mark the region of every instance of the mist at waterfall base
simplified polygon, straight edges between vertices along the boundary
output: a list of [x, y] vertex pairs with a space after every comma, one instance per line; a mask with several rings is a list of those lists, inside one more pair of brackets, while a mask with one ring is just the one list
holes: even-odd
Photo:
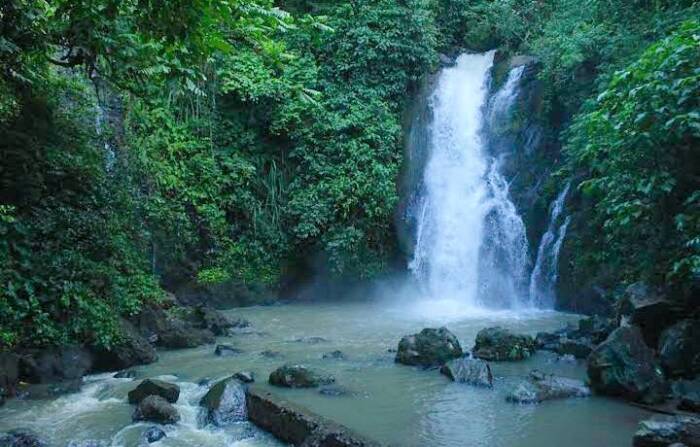
[[[541, 246], [538, 258], [547, 260], [548, 272], [535, 275], [536, 286], [531, 285], [533, 263], [530, 258], [525, 225], [510, 197], [508, 181], [500, 173], [501, 160], [490, 155], [488, 147], [489, 131], [509, 120], [525, 67], [513, 67], [502, 87], [490, 95], [490, 84], [495, 52], [491, 51], [483, 54], [463, 54], [457, 58], [454, 65], [441, 70], [426, 106], [429, 110], [427, 122], [414, 121], [409, 138], [409, 151], [424, 151], [422, 176], [413, 192], [407, 216], [414, 230], [414, 253], [409, 265], [413, 278], [404, 288], [411, 291], [412, 312], [420, 316], [430, 315], [438, 319], [452, 319], [496, 313], [513, 316], [550, 309], [553, 304], [551, 283], [543, 284], [543, 277], [556, 279], [556, 273], [551, 273], [552, 243]], [[542, 270], [545, 263], [540, 261], [537, 265]]]

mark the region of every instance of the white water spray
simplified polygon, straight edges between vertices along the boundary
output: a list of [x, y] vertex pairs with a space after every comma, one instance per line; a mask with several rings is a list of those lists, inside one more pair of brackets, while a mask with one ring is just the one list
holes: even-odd
[[[443, 70], [430, 101], [432, 120], [429, 130], [428, 162], [423, 173], [423, 182], [416, 212], [417, 227], [414, 257], [409, 266], [418, 280], [425, 288], [424, 292], [434, 300], [449, 303], [462, 311], [482, 307], [517, 307], [522, 305], [528, 260], [525, 227], [509, 197], [508, 184], [498, 171], [498, 163], [486, 155], [483, 132], [488, 94], [488, 82], [495, 52], [482, 54], [466, 54], [459, 57], [455, 66]], [[500, 104], [509, 107], [517, 82], [506, 83]]]
[[567, 216], [562, 223], [560, 217], [564, 209], [565, 202], [571, 183], [567, 183], [565, 187], [550, 206], [550, 219], [548, 228], [541, 240], [538, 250], [536, 262], [530, 277], [529, 298], [532, 304], [541, 307], [552, 307], [555, 300], [555, 288], [558, 277], [558, 264], [559, 254], [571, 217]]

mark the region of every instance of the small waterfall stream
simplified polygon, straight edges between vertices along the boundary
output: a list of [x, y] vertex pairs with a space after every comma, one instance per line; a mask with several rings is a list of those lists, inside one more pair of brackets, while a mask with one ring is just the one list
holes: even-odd
[[463, 308], [494, 307], [511, 308], [525, 305], [528, 258], [525, 226], [509, 197], [508, 184], [499, 171], [499, 162], [487, 155], [484, 130], [490, 115], [511, 106], [518, 80], [509, 81], [495, 96], [490, 108], [488, 98], [490, 76], [494, 55], [492, 51], [484, 54], [462, 54], [453, 67], [443, 69], [428, 103], [433, 115], [428, 130], [427, 149], [428, 159], [412, 214], [416, 224], [414, 257], [409, 266], [428, 296], [434, 299], [456, 301]]
[[529, 297], [532, 304], [541, 307], [553, 307], [555, 298], [555, 288], [558, 277], [558, 264], [559, 254], [570, 220], [570, 216], [566, 216], [562, 221], [561, 217], [570, 186], [569, 181], [550, 206], [550, 217], [548, 227], [539, 244], [536, 261], [530, 278]]

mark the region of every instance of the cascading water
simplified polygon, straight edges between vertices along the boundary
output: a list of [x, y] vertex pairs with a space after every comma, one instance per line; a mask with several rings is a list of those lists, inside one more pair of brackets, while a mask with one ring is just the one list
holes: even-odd
[[[435, 299], [459, 302], [460, 308], [493, 307], [516, 307], [525, 304], [522, 299], [525, 295], [528, 259], [525, 227], [509, 197], [508, 184], [500, 174], [498, 162], [487, 156], [483, 132], [487, 118], [488, 83], [493, 62], [494, 51], [483, 54], [465, 54], [460, 56], [453, 67], [446, 68], [441, 72], [429, 104], [432, 114], [427, 143], [428, 160], [424, 171], [418, 199], [411, 211], [416, 222], [416, 232], [414, 257], [409, 266], [427, 295]], [[511, 97], [517, 83], [513, 82], [503, 88], [509, 90], [498, 94], [507, 100], [499, 101], [498, 107], [509, 107], [507, 98]]]
[[529, 297], [531, 303], [539, 307], [552, 307], [555, 299], [555, 288], [558, 277], [558, 264], [559, 254], [570, 220], [570, 216], [566, 216], [562, 221], [561, 217], [570, 186], [568, 182], [564, 188], [550, 206], [550, 218], [548, 228], [543, 236], [539, 245], [536, 261], [530, 278]]

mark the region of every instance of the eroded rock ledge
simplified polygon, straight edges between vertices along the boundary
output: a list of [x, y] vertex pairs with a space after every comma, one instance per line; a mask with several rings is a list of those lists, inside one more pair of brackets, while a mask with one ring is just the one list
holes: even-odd
[[301, 406], [295, 404], [265, 389], [255, 386], [249, 386], [246, 392], [246, 401], [249, 420], [260, 428], [269, 432], [279, 439], [297, 446], [310, 447], [380, 447], [380, 444], [355, 433], [348, 428], [320, 416]]

